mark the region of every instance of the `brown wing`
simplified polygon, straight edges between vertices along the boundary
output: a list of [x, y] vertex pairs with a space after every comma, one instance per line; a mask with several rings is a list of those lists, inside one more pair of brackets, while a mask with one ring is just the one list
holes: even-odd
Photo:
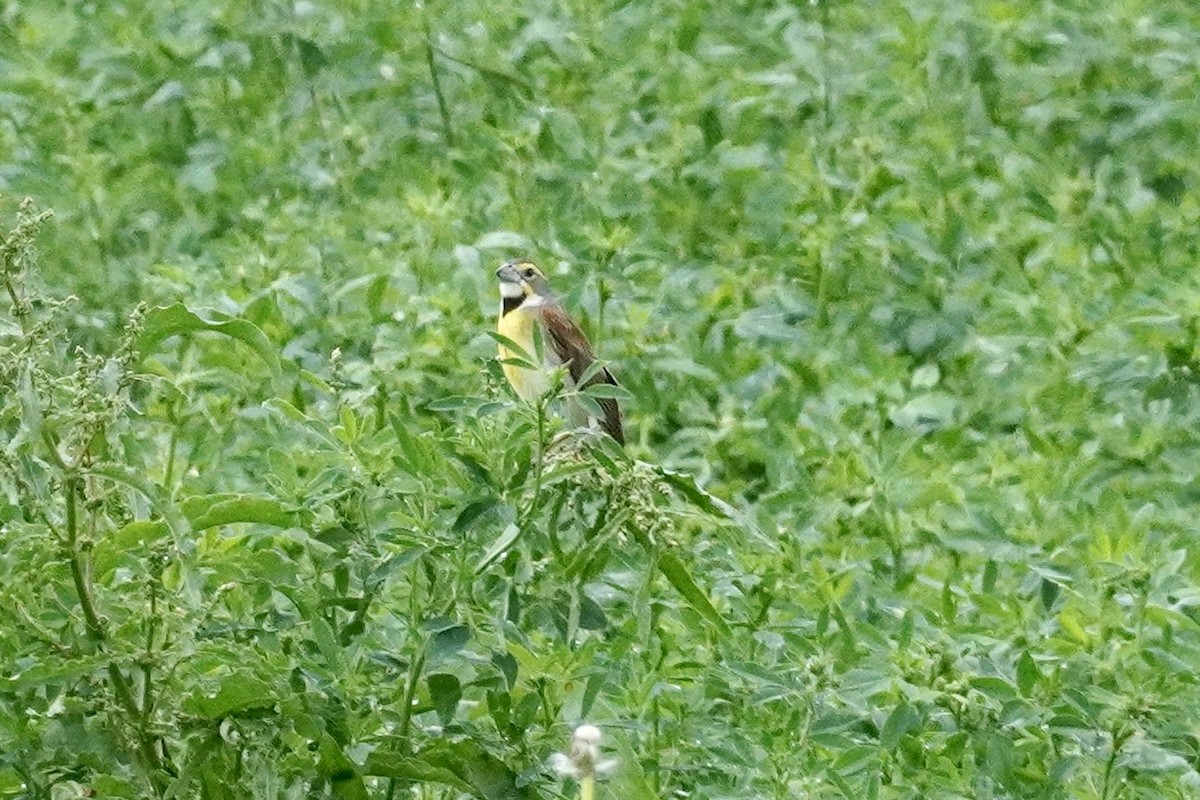
[[[595, 360], [591, 345], [581, 330], [559, 306], [551, 304], [543, 307], [541, 316], [552, 347], [561, 362], [568, 365], [569, 374], [576, 383], [589, 368]], [[601, 427], [620, 444], [625, 444], [621, 414], [617, 402], [609, 397], [597, 400], [604, 414]], [[618, 384], [608, 369], [604, 367], [586, 381], [585, 386], [601, 383]]]

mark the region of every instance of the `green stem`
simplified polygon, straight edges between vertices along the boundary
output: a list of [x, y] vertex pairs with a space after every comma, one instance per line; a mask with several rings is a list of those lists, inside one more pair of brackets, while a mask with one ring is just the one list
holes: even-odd
[[822, 74], [821, 86], [822, 92], [824, 122], [827, 130], [831, 125], [832, 110], [831, 112], [830, 71], [828, 53], [829, 48], [828, 35], [830, 20], [828, 0], [817, 0], [820, 16], [821, 45], [819, 49]]
[[148, 728], [153, 702], [152, 662], [157, 616], [157, 575], [150, 583], [150, 613], [147, 628], [146, 640], [142, 666], [142, 681], [141, 713], [139, 721], [140, 736], [144, 737]]
[[9, 278], [6, 264], [4, 283], [12, 304], [13, 313], [17, 318], [21, 326], [23, 334], [28, 335], [28, 310], [23, 304], [18, 294], [14, 283]]
[[399, 729], [399, 735], [401, 752], [406, 755], [411, 754], [411, 743], [409, 739], [409, 733], [411, 721], [412, 702], [415, 695], [417, 685], [424, 667], [425, 654], [423, 650], [413, 659], [406, 682], [400, 713], [401, 719]]
[[555, 498], [547, 525], [547, 534], [554, 563], [561, 564], [565, 563], [564, 555], [558, 535], [558, 527], [561, 514], [567, 498], [567, 493], [558, 493]]
[[659, 752], [661, 730], [660, 728], [659, 702], [657, 696], [651, 703], [651, 717], [652, 721], [651, 734], [651, 744], [650, 751], [652, 755], [653, 767], [651, 778], [653, 793], [656, 797], [661, 796], [661, 770], [658, 756]]
[[[71, 574], [84, 618], [87, 636], [98, 649], [102, 649], [106, 636], [104, 623], [97, 611], [84, 553], [78, 542], [78, 517], [77, 496], [80, 490], [80, 477], [71, 473], [65, 480], [66, 504], [66, 545]], [[135, 733], [138, 751], [156, 796], [162, 797], [166, 788], [164, 767], [158, 754], [154, 740], [139, 723], [139, 728]], [[130, 720], [137, 724], [142, 717], [142, 710], [135, 699], [127, 678], [114, 663], [108, 663], [107, 672], [118, 703]]]
[[1124, 744], [1131, 734], [1128, 730], [1122, 730], [1120, 726], [1115, 726], [1110, 734], [1112, 742], [1111, 752], [1105, 766], [1103, 789], [1101, 795], [1101, 800], [1109, 800], [1110, 794], [1113, 784], [1113, 775], [1116, 761]]
[[523, 531], [526, 524], [536, 511], [540, 501], [544, 468], [545, 444], [546, 406], [547, 398], [544, 397], [538, 401], [536, 408], [537, 416], [537, 451], [535, 455], [534, 470], [534, 491], [529, 503], [523, 513], [519, 515], [519, 524]]
[[104, 627], [97, 611], [85, 570], [83, 554], [78, 544], [77, 494], [79, 490], [79, 477], [72, 475], [65, 480], [66, 504], [66, 523], [67, 529], [66, 540], [72, 577], [83, 615], [88, 636], [95, 644], [100, 645], [105, 637]]
[[69, 471], [69, 468], [59, 451], [53, 437], [47, 429], [43, 428], [42, 433], [42, 439], [47, 448], [53, 462], [60, 470]]
[[422, 6], [422, 22], [424, 34], [425, 54], [427, 66], [430, 74], [432, 86], [438, 106], [447, 147], [454, 147], [454, 136], [448, 106], [443, 92], [435, 59], [435, 53], [431, 29], [424, 6]]
[[163, 485], [166, 490], [171, 492], [174, 481], [174, 473], [179, 437], [179, 425], [177, 422], [172, 430], [169, 442], [167, 457], [167, 461]]

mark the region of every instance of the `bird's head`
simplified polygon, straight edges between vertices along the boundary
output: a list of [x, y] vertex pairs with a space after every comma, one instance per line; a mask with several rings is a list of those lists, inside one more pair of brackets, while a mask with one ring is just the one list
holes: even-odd
[[495, 273], [500, 282], [500, 291], [502, 298], [506, 300], [523, 301], [527, 299], [546, 300], [552, 296], [549, 284], [543, 272], [531, 261], [523, 259], [516, 259], [504, 263]]

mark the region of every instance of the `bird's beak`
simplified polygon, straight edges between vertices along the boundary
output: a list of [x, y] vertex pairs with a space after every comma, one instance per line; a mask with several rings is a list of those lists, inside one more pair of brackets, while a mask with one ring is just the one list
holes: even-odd
[[506, 263], [496, 270], [496, 277], [503, 283], [521, 284], [522, 280], [518, 271], [510, 263]]

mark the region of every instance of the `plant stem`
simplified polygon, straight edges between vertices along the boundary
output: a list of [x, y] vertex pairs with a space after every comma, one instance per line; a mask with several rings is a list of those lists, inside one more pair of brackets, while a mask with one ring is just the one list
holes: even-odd
[[454, 147], [454, 136], [448, 106], [441, 85], [435, 58], [435, 53], [432, 34], [426, 10], [422, 4], [422, 22], [424, 34], [425, 54], [427, 66], [430, 74], [432, 86], [438, 106], [447, 147]]
[[79, 477], [72, 475], [66, 478], [64, 489], [66, 493], [66, 517], [67, 535], [66, 544], [68, 549], [69, 561], [74, 583], [84, 617], [86, 630], [89, 637], [95, 644], [100, 645], [105, 637], [103, 625], [97, 611], [85, 570], [82, 553], [78, 545], [77, 497], [79, 487]]
[[532, 518], [540, 503], [546, 448], [545, 440], [546, 432], [546, 409], [550, 395], [541, 398], [537, 403], [535, 408], [537, 415], [537, 434], [536, 441], [537, 449], [534, 460], [534, 490], [527, 506], [518, 516], [518, 524], [523, 531], [528, 520]]
[[163, 483], [167, 491], [171, 492], [174, 482], [174, 473], [179, 437], [179, 425], [177, 422], [172, 430], [169, 442], [167, 457], [167, 461]]
[[527, 514], [530, 517], [536, 511], [540, 498], [543, 476], [545, 448], [545, 431], [546, 411], [544, 398], [537, 406], [537, 451], [535, 465], [535, 480], [534, 491]]
[[654, 796], [661, 796], [661, 766], [658, 756], [659, 752], [661, 731], [660, 726], [659, 701], [656, 696], [651, 702], [651, 742], [650, 751], [653, 763], [652, 782]]
[[1109, 800], [1111, 790], [1113, 783], [1112, 779], [1116, 761], [1123, 746], [1130, 736], [1132, 732], [1119, 726], [1115, 726], [1110, 734], [1112, 741], [1111, 752], [1105, 766], [1103, 787], [1100, 800]]
[[566, 493], [558, 493], [555, 498], [547, 525], [547, 534], [552, 556], [555, 562], [560, 564], [565, 563], [564, 556], [558, 535], [558, 526], [562, 510], [567, 498]]
[[[98, 649], [103, 649], [106, 633], [103, 621], [97, 611], [84, 553], [79, 545], [77, 496], [80, 490], [80, 478], [73, 473], [67, 476], [64, 483], [66, 498], [66, 545], [71, 574], [84, 618], [87, 636]], [[143, 709], [139, 708], [127, 679], [114, 663], [109, 663], [106, 670], [118, 703], [131, 721], [138, 725], [135, 735], [137, 747], [155, 794], [161, 797], [166, 789], [164, 778], [165, 771], [152, 736], [148, 735], [142, 722]]]
[[401, 718], [399, 730], [400, 746], [402, 753], [408, 755], [411, 751], [411, 744], [408, 737], [411, 721], [412, 703], [420, 676], [424, 668], [425, 654], [423, 649], [414, 659], [410, 667], [405, 686], [400, 713]]
[[820, 13], [821, 44], [819, 51], [822, 75], [821, 83], [823, 115], [826, 130], [830, 129], [832, 113], [831, 109], [830, 70], [828, 52], [829, 48], [828, 33], [830, 18], [828, 0], [816, 0]]
[[588, 774], [581, 777], [580, 782], [580, 794], [581, 800], [594, 800], [595, 784], [595, 779], [593, 775]]
[[150, 609], [142, 667], [142, 682], [141, 714], [139, 720], [139, 730], [141, 736], [145, 736], [153, 704], [152, 661], [157, 615], [157, 575], [150, 583]]

